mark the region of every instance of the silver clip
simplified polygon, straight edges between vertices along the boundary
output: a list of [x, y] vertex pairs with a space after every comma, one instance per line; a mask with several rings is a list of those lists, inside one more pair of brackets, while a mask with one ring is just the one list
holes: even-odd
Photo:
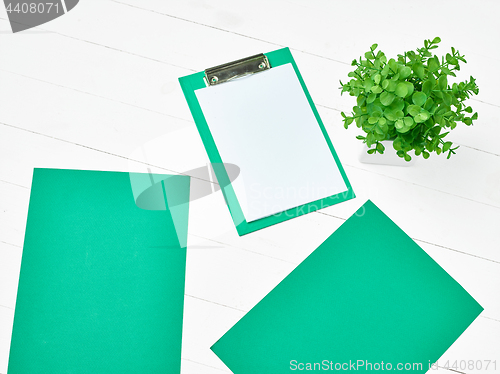
[[233, 79], [260, 72], [271, 68], [267, 57], [263, 54], [256, 55], [214, 67], [205, 70], [205, 81], [208, 86], [213, 86]]

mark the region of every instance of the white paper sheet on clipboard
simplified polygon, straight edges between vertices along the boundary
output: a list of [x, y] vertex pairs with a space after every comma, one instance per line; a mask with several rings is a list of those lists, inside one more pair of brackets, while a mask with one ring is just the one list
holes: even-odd
[[324, 136], [306, 97], [292, 65], [288, 63], [256, 74], [230, 81], [220, 85], [199, 89], [195, 92], [223, 162], [239, 165], [240, 175], [233, 186], [247, 223], [305, 204], [346, 191], [347, 187], [338, 168]]

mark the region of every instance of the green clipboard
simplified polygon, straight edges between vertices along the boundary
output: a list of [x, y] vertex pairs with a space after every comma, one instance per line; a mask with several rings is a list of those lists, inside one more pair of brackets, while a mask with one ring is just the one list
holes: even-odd
[[[326, 130], [289, 49], [284, 48], [275, 51], [246, 58], [179, 78], [180, 84], [211, 163], [236, 228], [240, 236], [355, 197], [355, 195]], [[286, 68], [293, 75], [292, 80], [296, 81], [298, 95], [303, 95], [304, 116], [309, 115], [312, 128], [310, 132], [325, 150], [324, 156], [317, 159], [334, 166], [323, 169], [325, 174], [321, 171], [311, 174], [309, 167], [314, 168], [317, 162], [295, 163], [304, 175], [302, 180], [307, 182], [311, 175], [325, 179], [336, 177], [343, 188], [336, 190], [331, 183], [317, 184], [323, 189], [335, 192], [324, 195], [313, 194], [303, 202], [258, 218], [250, 220], [235, 190], [236, 180], [246, 177], [244, 167], [236, 164], [240, 169], [240, 176], [235, 179], [228, 171], [227, 165], [235, 164], [228, 156], [229, 151], [221, 149], [221, 138], [226, 137], [225, 130], [219, 130], [214, 134], [214, 123], [218, 121], [218, 117], [213, 115], [210, 119], [207, 113], [207, 105], [201, 102], [200, 92], [210, 94], [223, 85], [235, 90], [240, 86], [249, 85], [258, 80], [263, 81], [268, 77], [277, 76], [279, 70], [284, 73]], [[305, 157], [310, 157], [319, 148], [311, 144], [292, 150], [290, 154], [298, 152]], [[250, 110], [246, 101], [267, 92], [263, 89], [255, 94], [241, 94], [241, 107], [234, 110]], [[298, 129], [297, 134], [305, 128], [300, 124], [285, 131], [284, 140], [276, 136], [276, 144], [286, 148], [286, 136]], [[261, 158], [259, 147], [232, 146], [225, 149], [242, 149]], [[240, 117], [236, 114], [230, 126], [224, 129], [233, 129], [246, 120], [244, 113]], [[227, 94], [225, 99], [219, 99], [223, 106], [227, 100], [228, 111], [235, 106], [230, 103], [234, 95]], [[265, 125], [271, 128], [282, 124], [277, 121], [271, 121]], [[285, 185], [274, 187], [273, 193], [279, 189], [289, 188]], [[289, 177], [300, 181], [300, 173]], [[309, 142], [309, 131], [302, 138]], [[277, 157], [287, 158], [282, 153], [276, 152]], [[266, 201], [267, 206], [271, 206], [274, 200]], [[269, 73], [276, 68], [276, 73]], [[246, 135], [251, 135], [251, 128]], [[260, 159], [261, 164], [267, 160]], [[290, 110], [295, 107], [290, 104]], [[270, 161], [275, 157], [269, 157]], [[301, 201], [299, 197], [295, 201]]]

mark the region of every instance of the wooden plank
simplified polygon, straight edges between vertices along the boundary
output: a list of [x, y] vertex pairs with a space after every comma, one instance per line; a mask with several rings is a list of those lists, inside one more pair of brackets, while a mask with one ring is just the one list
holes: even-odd
[[[433, 9], [423, 17], [410, 16], [415, 12], [412, 3], [401, 3], [395, 8], [392, 2], [388, 0], [370, 3], [359, 0], [342, 3], [318, 1], [289, 1], [283, 0], [268, 2], [261, 0], [255, 2], [252, 6], [260, 11], [249, 13], [248, 8], [229, 0], [218, 1], [217, 6], [206, 0], [201, 0], [186, 2], [166, 1], [159, 4], [153, 0], [138, 1], [134, 0], [122, 0], [118, 2], [142, 9], [147, 9], [171, 18], [182, 19], [198, 25], [204, 25], [220, 30], [258, 40], [284, 46], [347, 64], [367, 51], [371, 43], [378, 43], [388, 56], [395, 57], [399, 53], [422, 46], [424, 38], [441, 37], [443, 41], [437, 53], [447, 53], [453, 45], [466, 55], [469, 65], [462, 71], [465, 80], [472, 72], [481, 84], [480, 100], [500, 106], [500, 96], [496, 89], [500, 82], [500, 77], [493, 76], [482, 66], [494, 66], [500, 58], [500, 52], [491, 47], [484, 35], [500, 35], [500, 27], [492, 13], [493, 2], [482, 2], [475, 4], [461, 1], [459, 6], [450, 7], [445, 3], [439, 3], [429, 0], [419, 3], [420, 9]], [[477, 23], [478, 27], [449, 27], [447, 22], [442, 22], [444, 14], [447, 20], [456, 20], [467, 19]]]
[[125, 156], [135, 151], [138, 146], [167, 133], [181, 128], [192, 123], [166, 114], [162, 114], [93, 95], [84, 93], [68, 88], [61, 87], [0, 70], [0, 81], [3, 82], [0, 88], [0, 101], [4, 103], [0, 116], [0, 122], [74, 143], [81, 144], [95, 149]]
[[[13, 51], [9, 58], [3, 58], [0, 62], [0, 70], [12, 72], [64, 87], [69, 87], [78, 91], [120, 102], [182, 119], [190, 119], [190, 114], [178, 83], [178, 78], [190, 72], [186, 69], [171, 66], [163, 63], [133, 55], [121, 53], [111, 49], [84, 42], [80, 42], [54, 33], [49, 33], [40, 38], [40, 34], [25, 34], [21, 38], [5, 37], [0, 38], [0, 49]], [[46, 97], [49, 106], [56, 104]], [[32, 59], [35, 54], [37, 57], [35, 64]]]
[[12, 329], [14, 314], [14, 310], [4, 307], [0, 306], [0, 374], [7, 374], [8, 358], [9, 354]]
[[[453, 367], [456, 360], [458, 369], [451, 369], [460, 372], [469, 374], [484, 373], [498, 373], [500, 370], [500, 352], [498, 348], [500, 345], [500, 322], [485, 318], [480, 317], [469, 326], [469, 327], [438, 361], [438, 365], [442, 367]], [[469, 365], [469, 361], [474, 361], [470, 369], [468, 366], [464, 369], [465, 364]], [[489, 366], [486, 370], [487, 361], [496, 361], [496, 366], [493, 362], [489, 362]], [[477, 361], [481, 361], [480, 365]]]
[[[495, 155], [479, 151], [470, 147], [461, 147], [448, 161], [445, 155], [439, 155], [433, 154], [429, 159], [417, 158], [417, 162], [412, 167], [398, 167], [383, 165], [365, 164], [359, 163], [359, 157], [364, 148], [361, 142], [354, 138], [360, 131], [355, 127], [351, 127], [346, 131], [341, 124], [341, 118], [334, 112], [325, 108], [319, 108], [320, 114], [325, 122], [325, 126], [333, 142], [343, 164], [414, 184], [479, 202], [494, 207], [500, 207], [500, 157]], [[476, 128], [467, 128], [472, 133]], [[388, 149], [389, 153], [396, 151]], [[355, 192], [357, 186], [353, 185]]]
[[[495, 234], [495, 224], [500, 220], [498, 209], [494, 207], [482, 206], [466, 199], [460, 199], [458, 204], [456, 198], [445, 193], [429, 189], [416, 188], [413, 184], [387, 178], [378, 174], [348, 167], [348, 173], [358, 195], [358, 199], [322, 211], [345, 219], [359, 206], [361, 201], [371, 198], [378, 202], [387, 202], [388, 213], [413, 237], [457, 250], [498, 261], [497, 240]], [[3, 167], [13, 166], [13, 169], [2, 169], [2, 175], [7, 176], [17, 170], [26, 172], [16, 174], [25, 176], [16, 182], [29, 186], [31, 178], [30, 168], [43, 160], [38, 166], [49, 166], [56, 159], [57, 165], [64, 160], [66, 167], [75, 167], [84, 160], [76, 162], [67, 160], [66, 152], [73, 155], [88, 154], [82, 150], [66, 151], [73, 148], [67, 144], [61, 144], [54, 148], [55, 140], [49, 141], [45, 147], [33, 140], [20, 148], [29, 138], [19, 138], [17, 134], [3, 149], [6, 157], [10, 154], [13, 161]], [[191, 208], [198, 213], [191, 215], [190, 227], [194, 228], [193, 233], [204, 233], [200, 236], [216, 239], [228, 231], [234, 235], [234, 229], [220, 192], [213, 196], [193, 202]], [[177, 137], [171, 137], [171, 141], [165, 143], [168, 152], [163, 159], [180, 160], [175, 171], [185, 171], [192, 167], [202, 166], [205, 161], [201, 144], [197, 146], [199, 158], [181, 157], [174, 158], [177, 148], [181, 151], [183, 147], [175, 147]], [[232, 237], [233, 246], [237, 241], [248, 248], [260, 248], [257, 243], [246, 243], [246, 238]], [[282, 230], [294, 232], [308, 232], [300, 229], [303, 221], [296, 225], [292, 219], [293, 230], [290, 225], [284, 225]], [[475, 237], [468, 234], [468, 228], [474, 226], [478, 236], [483, 239], [479, 246]], [[192, 127], [186, 134], [193, 139], [193, 145], [200, 141]], [[108, 161], [101, 161], [92, 165], [97, 169], [105, 165]], [[206, 211], [211, 212], [211, 216], [218, 218], [206, 222]], [[137, 164], [137, 168], [146, 173], [149, 166]], [[10, 129], [2, 139], [8, 139], [16, 130]], [[94, 153], [89, 151], [92, 156], [83, 156], [86, 162], [94, 157]], [[405, 225], [409, 211], [414, 218]], [[429, 223], [426, 225], [413, 225], [413, 221]], [[300, 243], [295, 236], [291, 236], [291, 242]], [[129, 161], [123, 160], [122, 166], [125, 170]], [[317, 238], [326, 238], [328, 232], [324, 232]], [[418, 196], [419, 199], [409, 199], [408, 196]], [[274, 233], [277, 228], [270, 228], [269, 232]], [[185, 131], [181, 131], [180, 137], [186, 136]], [[53, 153], [55, 149], [60, 149], [58, 154]], [[21, 240], [13, 241], [20, 246]], [[406, 206], [403, 211], [397, 206]], [[22, 227], [17, 229], [18, 233], [23, 231]], [[367, 177], [372, 183], [366, 183]], [[397, 202], [393, 209], [389, 207]], [[180, 145], [187, 143], [181, 140]], [[33, 134], [32, 139], [38, 137]], [[185, 152], [179, 155], [186, 156]]]
[[[188, 70], [181, 75], [187, 74], [192, 70], [201, 70], [207, 66], [238, 58], [251, 53], [270, 50], [280, 46], [277, 44], [271, 44], [246, 38], [240, 35], [185, 21], [160, 14], [109, 2], [96, 4], [89, 1], [90, 7], [83, 7], [79, 16], [81, 18], [75, 27], [72, 17], [65, 17], [50, 23], [46, 26], [71, 37], [96, 43], [101, 43], [108, 47], [113, 46], [114, 50], [134, 57], [143, 56], [152, 61], [160, 61], [172, 64], [171, 68], [187, 66]], [[349, 110], [353, 104], [353, 99], [346, 96], [340, 97], [339, 92], [330, 88], [338, 86], [339, 79], [346, 80], [350, 66], [346, 63], [341, 63], [298, 51], [294, 52], [315, 100], [321, 105], [342, 110]], [[218, 50], [201, 38], [193, 38], [191, 43], [176, 43], [169, 49], [156, 47], [164, 35], [171, 35], [176, 29], [179, 34], [192, 34], [194, 29], [204, 37], [216, 39], [223, 45], [232, 45], [237, 47], [222, 51]], [[496, 126], [486, 126], [485, 135], [479, 134], [473, 137], [467, 134], [458, 140], [463, 144], [468, 144], [469, 140], [474, 140], [474, 147], [478, 148], [477, 143], [484, 140], [490, 145], [489, 152], [495, 152], [496, 148], [489, 139], [495, 138], [494, 134], [498, 131]], [[97, 10], [91, 6], [105, 7], [100, 11], [107, 11], [111, 14], [120, 14], [119, 22], [115, 24], [112, 33], [106, 31], [108, 27], [105, 20], [93, 16]], [[476, 102], [472, 101], [473, 106], [481, 115], [478, 127], [482, 129], [484, 124], [490, 124], [490, 112]], [[142, 21], [141, 24], [146, 25], [146, 29], [137, 30], [130, 28], [127, 20], [134, 17]], [[162, 91], [179, 90], [175, 79], [165, 83]], [[151, 43], [143, 43], [143, 38], [138, 38], [138, 32], [145, 38], [151, 39]], [[64, 66], [73, 66], [75, 62], [67, 61]], [[486, 84], [490, 85], [491, 79], [482, 79]], [[468, 76], [468, 71], [462, 70], [464, 77]], [[50, 46], [42, 46], [45, 50], [50, 51]], [[316, 91], [316, 85], [322, 88]], [[161, 34], [158, 29], [165, 29]]]
[[[182, 357], [186, 360], [203, 364], [209, 367], [210, 370], [222, 370], [222, 372], [230, 372], [227, 368], [209, 348], [244, 315], [244, 312], [190, 296], [185, 297], [184, 314]], [[205, 373], [205, 370], [197, 372], [187, 371], [184, 362], [182, 368], [182, 373], [191, 373], [196, 374], [200, 372]], [[190, 371], [194, 365], [189, 365]]]
[[[444, 192], [396, 179], [388, 178], [373, 171], [347, 166], [347, 173], [355, 189], [358, 199], [321, 210], [321, 212], [346, 219], [367, 199], [371, 198], [413, 237], [421, 240], [493, 260], [499, 261], [498, 240], [495, 233], [496, 222], [500, 222], [500, 212], [498, 208], [478, 203], [465, 198], [459, 198]], [[0, 172], [6, 179], [28, 187], [31, 180], [31, 169], [36, 166], [99, 169], [131, 170], [130, 162], [134, 171], [146, 172], [150, 166], [71, 144], [4, 126], [2, 139], [8, 139], [0, 149], [1, 156], [13, 160], [8, 163], [0, 165]], [[209, 198], [196, 200], [192, 205], [193, 209], [198, 212], [192, 220], [193, 234], [216, 240], [221, 236], [230, 235], [230, 243], [235, 246], [249, 248], [260, 248], [247, 237], [237, 237], [220, 192]], [[193, 127], [171, 133], [167, 149], [171, 157], [166, 154], [164, 159], [178, 160], [174, 172], [181, 172], [204, 165], [204, 158], [201, 143], [197, 146], [199, 156], [195, 158], [183, 157], [174, 157], [177, 151], [179, 156], [187, 155], [191, 150], [184, 146], [189, 138], [193, 139], [192, 144], [200, 143]], [[262, 231], [271, 235], [282, 230], [298, 234], [318, 224], [312, 223], [301, 229], [301, 225], [307, 220], [295, 220]], [[277, 238], [289, 237], [291, 242], [301, 243], [293, 233], [290, 237], [285, 234]], [[475, 236], [469, 234], [470, 227], [475, 227]], [[321, 230], [322, 234], [317, 238], [326, 238], [327, 232]], [[481, 245], [477, 244], [477, 236], [482, 238]], [[22, 242], [20, 238], [12, 243], [18, 245]], [[207, 222], [205, 217], [218, 218]], [[345, 159], [343, 153], [339, 152], [341, 159]], [[157, 160], [153, 157], [153, 166]]]
[[0, 289], [0, 307], [14, 309], [16, 301], [19, 274], [21, 262], [22, 248], [8, 244], [4, 242], [0, 242], [0, 284], [2, 285]]

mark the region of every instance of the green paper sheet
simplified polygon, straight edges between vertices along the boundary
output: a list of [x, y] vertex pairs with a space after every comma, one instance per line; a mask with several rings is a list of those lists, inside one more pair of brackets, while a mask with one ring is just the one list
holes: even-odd
[[484, 309], [470, 295], [408, 236], [369, 200], [288, 276], [213, 345], [212, 349], [234, 374], [259, 373], [271, 373], [275, 374], [295, 372], [360, 370], [364, 371], [397, 370], [399, 364], [406, 365], [404, 372], [426, 372]]
[[189, 193], [189, 177], [111, 172], [46, 169], [34, 169], [9, 360], [8, 374], [48, 373], [52, 374], [127, 373], [179, 373], [185, 276], [187, 222]]

